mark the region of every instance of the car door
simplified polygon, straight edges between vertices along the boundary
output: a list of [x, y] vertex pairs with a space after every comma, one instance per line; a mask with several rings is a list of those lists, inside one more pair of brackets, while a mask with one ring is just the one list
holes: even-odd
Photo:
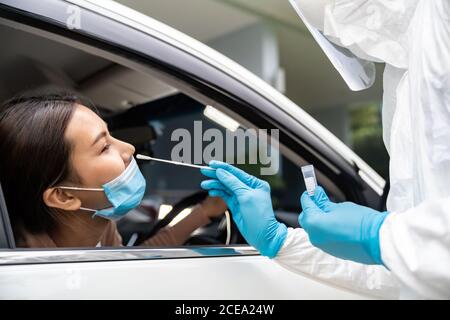
[[[169, 248], [104, 248], [53, 250], [15, 249], [4, 197], [0, 194], [1, 221], [0, 244], [0, 299], [31, 298], [64, 298], [185, 299], [261, 299], [368, 298], [351, 292], [292, 273], [258, 254], [253, 248], [246, 245], [177, 247]], [[330, 184], [336, 188], [340, 197], [374, 205], [379, 199], [376, 194], [341, 156], [311, 132], [293, 120], [291, 115], [258, 94], [254, 88], [231, 77], [215, 66], [201, 60], [187, 48], [180, 49], [185, 38], [169, 39], [170, 32], [157, 22], [151, 25], [114, 14], [89, 2], [47, 0], [38, 2], [2, 0], [0, 9], [2, 22], [31, 33], [51, 38], [56, 41], [81, 48], [91, 53], [106, 56], [110, 59], [133, 68], [160, 72], [161, 77], [176, 84], [187, 92], [232, 114], [243, 123], [248, 123], [263, 128], [281, 128], [280, 141], [282, 146], [292, 146], [286, 153], [295, 161], [312, 162], [316, 163], [324, 181], [337, 181]], [[79, 12], [80, 24], [76, 29], [68, 27], [67, 20], [73, 12]], [[159, 37], [154, 36], [157, 27], [161, 28]], [[172, 45], [176, 39], [178, 46]]]

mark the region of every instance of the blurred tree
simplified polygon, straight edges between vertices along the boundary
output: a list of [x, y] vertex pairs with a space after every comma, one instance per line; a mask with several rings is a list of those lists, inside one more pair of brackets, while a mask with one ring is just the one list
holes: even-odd
[[389, 157], [383, 141], [382, 134], [381, 107], [379, 103], [375, 102], [370, 102], [363, 104], [355, 105], [350, 107], [350, 118], [352, 146], [354, 151], [372, 167], [376, 171], [384, 178], [388, 180], [389, 172]]

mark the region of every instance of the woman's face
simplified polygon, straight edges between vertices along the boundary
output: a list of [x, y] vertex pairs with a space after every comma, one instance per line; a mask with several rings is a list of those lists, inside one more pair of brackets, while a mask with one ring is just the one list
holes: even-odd
[[[134, 146], [114, 138], [110, 135], [106, 124], [97, 114], [88, 108], [82, 105], [77, 105], [65, 133], [65, 137], [72, 146], [70, 163], [71, 163], [73, 175], [79, 179], [77, 186], [88, 188], [102, 188], [102, 185], [112, 180], [121, 174], [126, 168], [130, 162], [135, 150]], [[94, 209], [101, 209], [111, 206], [103, 192], [89, 191], [75, 191], [83, 207]]]

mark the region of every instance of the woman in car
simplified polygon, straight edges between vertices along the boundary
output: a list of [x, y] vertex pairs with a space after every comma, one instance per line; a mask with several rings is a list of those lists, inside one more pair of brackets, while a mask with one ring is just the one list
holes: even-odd
[[[71, 93], [25, 94], [9, 100], [0, 108], [0, 178], [16, 240], [17, 247], [73, 247], [122, 246], [122, 240], [114, 222], [139, 205], [145, 191], [145, 181], [133, 157], [135, 149], [132, 145], [116, 139], [109, 134], [106, 124], [98, 115], [95, 108]], [[143, 246], [173, 246], [183, 244], [194, 230], [209, 223], [211, 218], [221, 215], [226, 209], [225, 203], [219, 198], [208, 198], [196, 206], [188, 216], [172, 227], [164, 228], [152, 237], [143, 242]]]

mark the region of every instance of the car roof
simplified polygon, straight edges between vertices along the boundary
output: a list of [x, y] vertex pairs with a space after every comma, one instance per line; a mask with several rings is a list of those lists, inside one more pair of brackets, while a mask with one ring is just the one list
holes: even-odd
[[99, 1], [89, 0], [68, 0], [66, 1], [98, 13], [145, 32], [152, 36], [192, 55], [210, 65], [214, 66], [240, 82], [249, 85], [260, 94], [294, 118], [311, 131], [326, 144], [337, 152], [348, 162], [355, 165], [361, 170], [360, 175], [380, 196], [385, 184], [384, 179], [339, 139], [300, 107], [260, 78], [239, 64], [217, 51], [195, 39], [155, 19], [121, 4], [110, 0]]

